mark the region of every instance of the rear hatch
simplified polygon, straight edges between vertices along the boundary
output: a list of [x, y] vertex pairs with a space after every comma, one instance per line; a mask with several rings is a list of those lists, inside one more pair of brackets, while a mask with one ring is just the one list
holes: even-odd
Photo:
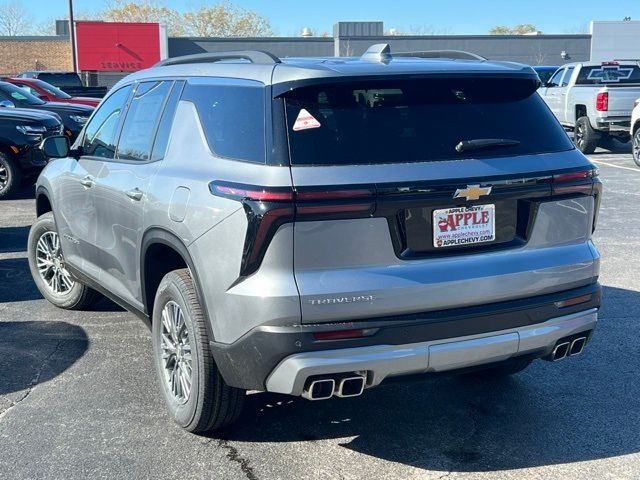
[[[294, 241], [294, 271], [301, 297], [303, 323], [331, 322], [386, 317], [481, 304], [561, 290], [594, 280], [594, 257], [587, 244], [591, 231], [594, 210], [591, 165], [574, 147], [536, 92], [535, 78], [407, 78], [396, 79], [350, 79], [329, 83], [317, 83], [294, 89], [284, 95], [293, 184], [296, 194]], [[560, 226], [555, 234], [535, 233], [536, 217], [548, 222], [556, 214]], [[573, 208], [553, 208], [555, 198], [561, 200], [567, 196], [572, 200], [579, 199]], [[574, 185], [575, 189], [554, 192], [554, 174], [558, 184]]]

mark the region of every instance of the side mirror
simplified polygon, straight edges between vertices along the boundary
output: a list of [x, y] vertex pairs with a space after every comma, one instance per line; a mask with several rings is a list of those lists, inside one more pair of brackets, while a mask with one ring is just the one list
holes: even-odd
[[46, 158], [64, 158], [69, 156], [70, 148], [68, 137], [60, 135], [61, 136], [53, 136], [45, 138], [41, 143], [40, 148]]
[[3, 100], [1, 101], [0, 102], [0, 108], [15, 108], [15, 104], [12, 101], [8, 100]]

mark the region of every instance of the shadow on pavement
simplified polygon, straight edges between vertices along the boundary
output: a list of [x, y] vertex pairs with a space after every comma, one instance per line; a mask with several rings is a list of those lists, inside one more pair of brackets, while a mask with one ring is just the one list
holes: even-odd
[[21, 252], [27, 250], [27, 241], [30, 227], [26, 226], [20, 227], [0, 227], [0, 253]]
[[418, 383], [384, 385], [357, 398], [312, 402], [292, 397], [272, 394], [248, 395], [244, 419], [236, 428], [222, 434], [226, 439], [251, 442], [303, 442], [340, 438], [342, 447], [378, 458], [426, 469], [469, 472], [490, 471], [594, 460], [640, 452], [640, 384], [637, 373], [640, 369], [640, 355], [633, 339], [640, 337], [640, 324], [636, 321], [637, 313], [628, 311], [629, 305], [640, 305], [640, 292], [614, 288], [604, 288], [604, 302], [611, 301], [613, 308], [604, 307], [600, 323], [590, 343], [581, 356], [554, 363], [536, 361], [524, 372], [513, 377], [499, 380], [480, 380], [467, 377], [435, 376]]
[[0, 395], [6, 394], [31, 388], [37, 384], [41, 384], [58, 376], [76, 362], [86, 351], [89, 343], [87, 335], [81, 327], [58, 321], [27, 321], [23, 322], [0, 322]]

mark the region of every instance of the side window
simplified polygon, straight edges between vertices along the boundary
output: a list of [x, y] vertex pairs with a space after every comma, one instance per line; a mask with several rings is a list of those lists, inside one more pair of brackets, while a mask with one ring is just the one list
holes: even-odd
[[574, 69], [574, 67], [569, 67], [566, 69], [566, 73], [563, 78], [561, 85], [563, 87], [567, 86], [573, 73]]
[[174, 86], [164, 108], [160, 122], [158, 126], [151, 154], [151, 160], [154, 161], [164, 158], [168, 144], [170, 134], [176, 108], [184, 85], [184, 81], [179, 81], [174, 83]]
[[153, 138], [166, 98], [174, 82], [168, 81], [153, 81], [151, 82], [143, 82], [138, 85], [128, 108], [118, 143], [117, 158], [125, 160], [147, 161], [150, 157]]
[[20, 88], [35, 96], [38, 96], [39, 94], [37, 91], [28, 85], [19, 83], [15, 83], [13, 84]]
[[122, 111], [125, 105], [132, 87], [130, 85], [120, 89], [109, 96], [100, 106], [86, 126], [82, 145], [83, 155], [105, 158], [114, 158], [117, 131]]
[[185, 88], [181, 99], [194, 103], [210, 148], [214, 154], [223, 157], [257, 163], [265, 163], [265, 94], [264, 85], [258, 82], [247, 81], [245, 85], [193, 81], [189, 80]]
[[552, 76], [547, 85], [549, 87], [556, 87], [560, 85], [561, 78], [564, 72], [564, 69], [560, 69]]

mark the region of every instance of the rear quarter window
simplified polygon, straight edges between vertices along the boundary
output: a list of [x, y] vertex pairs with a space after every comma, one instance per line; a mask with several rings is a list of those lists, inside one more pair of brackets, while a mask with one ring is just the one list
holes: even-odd
[[200, 81], [196, 80], [187, 81], [181, 100], [191, 101], [195, 106], [210, 149], [215, 155], [236, 160], [258, 163], [265, 163], [265, 87], [262, 83], [249, 81], [238, 83], [231, 83], [222, 79], [214, 81]]

